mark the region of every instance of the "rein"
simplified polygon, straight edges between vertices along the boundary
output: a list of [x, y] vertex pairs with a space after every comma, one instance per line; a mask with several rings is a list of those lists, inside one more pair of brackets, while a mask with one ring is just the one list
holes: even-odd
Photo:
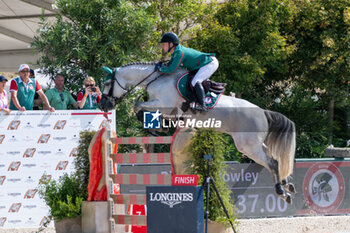
[[[117, 73], [115, 67], [113, 70], [113, 74], [112, 85], [109, 91], [108, 96], [105, 97], [111, 100], [112, 98], [117, 105], [127, 94], [128, 94], [132, 91], [138, 86], [154, 74], [157, 71], [154, 71], [139, 82], [135, 85], [128, 89], [122, 86], [118, 80], [116, 75]], [[119, 97], [113, 97], [114, 86], [114, 82], [116, 82], [120, 88], [121, 88], [126, 92]], [[148, 86], [164, 74], [160, 74], [160, 75], [146, 85], [146, 90]]]

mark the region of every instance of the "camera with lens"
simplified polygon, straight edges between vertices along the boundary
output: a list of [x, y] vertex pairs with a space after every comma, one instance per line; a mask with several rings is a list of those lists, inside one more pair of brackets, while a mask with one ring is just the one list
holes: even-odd
[[96, 88], [95, 87], [91, 87], [91, 91], [94, 92], [96, 92]]

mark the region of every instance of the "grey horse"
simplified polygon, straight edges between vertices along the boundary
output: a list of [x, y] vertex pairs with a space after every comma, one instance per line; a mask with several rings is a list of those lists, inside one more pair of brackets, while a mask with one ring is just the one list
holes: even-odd
[[[173, 74], [162, 74], [158, 72], [154, 72], [154, 63], [131, 63], [113, 70], [106, 67], [104, 69], [108, 74], [104, 83], [103, 96], [100, 105], [102, 110], [107, 111], [113, 109], [118, 102], [122, 100], [124, 96], [137, 86], [146, 89], [149, 95], [149, 100], [146, 102], [137, 102], [134, 106], [134, 113], [160, 111], [163, 116], [169, 120], [174, 120], [177, 116], [177, 120], [184, 120], [183, 116], [199, 122], [212, 121], [208, 125], [218, 131], [229, 134], [233, 139], [237, 148], [240, 152], [253, 160], [268, 169], [274, 178], [275, 186], [275, 193], [288, 203], [291, 203], [291, 193], [295, 193], [295, 188], [293, 184], [288, 182], [288, 178], [293, 172], [295, 149], [296, 144], [295, 135], [295, 126], [293, 122], [283, 115], [276, 112], [265, 110], [243, 99], [222, 95], [219, 99], [215, 107], [207, 112], [192, 112], [190, 111], [182, 112], [181, 109], [184, 100], [176, 88], [178, 78], [184, 75], [188, 71], [181, 69], [177, 69]], [[175, 138], [172, 151], [175, 162], [176, 158], [185, 152], [186, 146], [184, 140], [188, 142], [193, 135], [185, 125]], [[175, 164], [175, 173], [177, 172], [176, 163]]]

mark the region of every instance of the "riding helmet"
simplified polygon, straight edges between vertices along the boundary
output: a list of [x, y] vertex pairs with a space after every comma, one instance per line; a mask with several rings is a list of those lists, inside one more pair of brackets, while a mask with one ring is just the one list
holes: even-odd
[[166, 32], [168, 33], [165, 33], [162, 37], [160, 42], [159, 43], [171, 42], [175, 45], [178, 45], [179, 43], [179, 39], [177, 35], [175, 33], [171, 32]]

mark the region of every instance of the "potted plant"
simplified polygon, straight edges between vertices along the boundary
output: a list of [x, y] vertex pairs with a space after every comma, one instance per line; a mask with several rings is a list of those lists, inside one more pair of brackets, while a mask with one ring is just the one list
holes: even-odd
[[73, 175], [64, 174], [58, 181], [52, 180], [47, 183], [42, 185], [39, 189], [40, 196], [44, 199], [46, 203], [50, 208], [50, 216], [54, 219], [55, 223], [56, 233], [65, 232], [81, 232], [81, 206], [83, 199], [80, 188], [79, 189], [79, 184]]
[[[189, 151], [193, 158], [189, 160], [192, 174], [196, 174], [199, 175], [199, 183], [202, 184], [207, 174], [207, 163], [203, 156], [209, 154], [213, 156], [210, 165], [210, 177], [214, 179], [216, 186], [231, 219], [227, 219], [227, 218], [219, 200], [219, 198], [216, 194], [213, 185], [210, 186], [209, 209], [208, 233], [222, 233], [233, 232], [229, 223], [230, 220], [234, 225], [238, 224], [236, 213], [234, 211], [234, 204], [230, 197], [231, 191], [227, 188], [223, 178], [223, 173], [226, 167], [225, 162], [224, 153], [227, 148], [227, 143], [225, 138], [222, 133], [217, 132], [211, 129], [198, 129], [190, 145]], [[204, 193], [204, 203], [206, 203], [206, 193]], [[205, 204], [203, 208], [207, 208]]]
[[89, 162], [88, 148], [91, 140], [96, 132], [94, 131], [82, 131], [80, 134], [80, 139], [77, 154], [74, 161], [74, 165], [75, 171], [71, 175], [65, 174], [57, 180], [52, 180], [39, 186], [39, 194], [50, 208], [50, 216], [54, 219], [56, 231], [57, 233], [64, 232], [82, 232], [81, 223], [81, 217], [82, 213], [81, 210], [82, 202], [86, 200], [88, 196], [87, 187], [90, 167]]

